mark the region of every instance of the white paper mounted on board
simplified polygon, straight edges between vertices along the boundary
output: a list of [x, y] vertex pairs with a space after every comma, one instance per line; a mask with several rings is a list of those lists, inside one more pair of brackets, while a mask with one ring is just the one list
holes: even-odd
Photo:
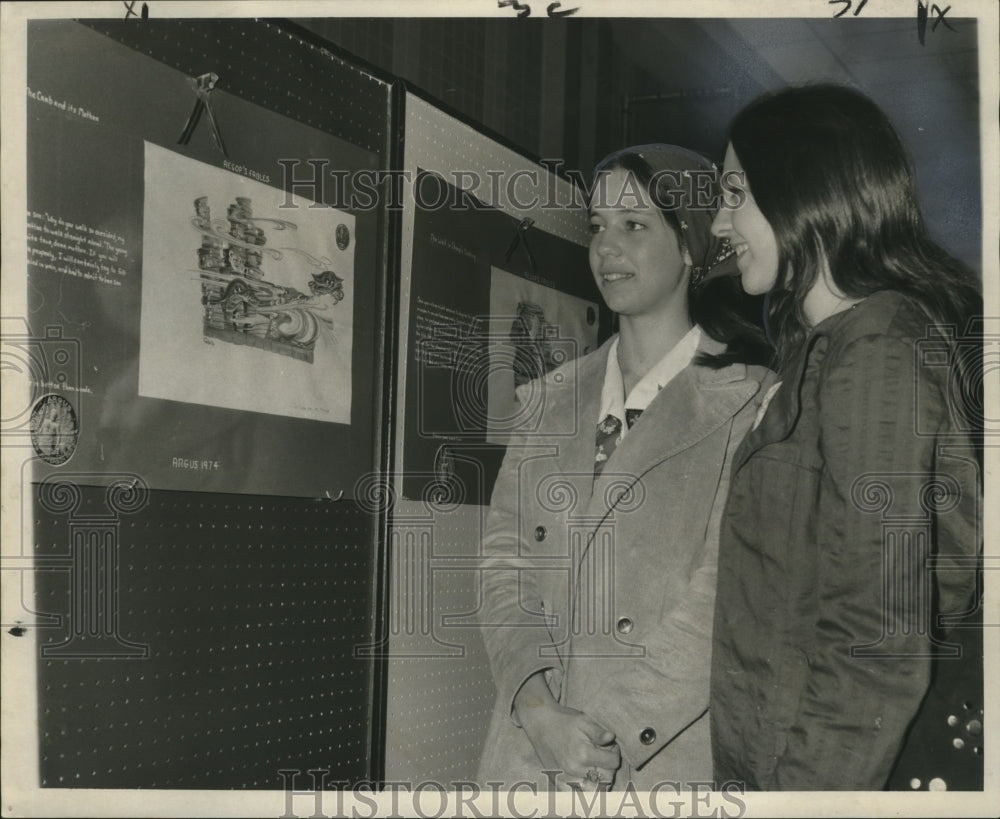
[[[350, 424], [353, 303], [343, 293], [354, 288], [354, 243], [338, 248], [337, 235], [354, 236], [354, 215], [295, 196], [276, 207], [273, 192], [263, 184], [147, 143], [138, 395], [176, 401], [345, 424]], [[226, 258], [242, 265], [241, 271], [226, 272]], [[234, 225], [240, 226], [241, 237], [234, 236]]]

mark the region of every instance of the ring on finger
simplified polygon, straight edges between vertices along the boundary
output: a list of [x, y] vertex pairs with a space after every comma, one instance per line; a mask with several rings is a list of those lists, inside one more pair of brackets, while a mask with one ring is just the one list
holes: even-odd
[[602, 780], [601, 775], [597, 768], [591, 767], [586, 771], [585, 779], [592, 782], [599, 785]]

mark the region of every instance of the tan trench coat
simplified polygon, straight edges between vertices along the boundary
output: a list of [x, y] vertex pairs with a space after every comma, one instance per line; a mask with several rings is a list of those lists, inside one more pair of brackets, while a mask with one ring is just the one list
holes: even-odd
[[[584, 711], [615, 733], [624, 759], [614, 789], [631, 782], [640, 791], [661, 782], [689, 783], [713, 780], [707, 712], [719, 521], [726, 496], [730, 458], [751, 425], [773, 374], [763, 368], [737, 364], [715, 370], [692, 363], [660, 391], [608, 461], [599, 479], [593, 481], [594, 438], [610, 341], [596, 351], [553, 372], [530, 387], [541, 408], [537, 431], [512, 440], [495, 485], [484, 541], [484, 637], [499, 692], [480, 763], [479, 781], [511, 784], [526, 780], [548, 785], [528, 738], [511, 716], [512, 700], [527, 677], [544, 668], [552, 692], [562, 704]], [[700, 352], [719, 353], [724, 347], [703, 334]]]

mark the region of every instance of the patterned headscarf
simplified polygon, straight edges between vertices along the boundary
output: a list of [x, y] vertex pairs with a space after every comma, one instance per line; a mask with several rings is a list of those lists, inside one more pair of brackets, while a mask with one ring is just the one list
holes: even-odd
[[698, 287], [707, 280], [721, 276], [738, 274], [735, 253], [726, 239], [712, 236], [711, 226], [720, 202], [719, 167], [703, 156], [686, 148], [665, 144], [648, 144], [626, 148], [608, 155], [595, 166], [595, 175], [627, 156], [638, 156], [649, 166], [656, 182], [657, 202], [677, 205], [670, 208], [678, 219], [686, 245], [692, 259], [691, 286]]

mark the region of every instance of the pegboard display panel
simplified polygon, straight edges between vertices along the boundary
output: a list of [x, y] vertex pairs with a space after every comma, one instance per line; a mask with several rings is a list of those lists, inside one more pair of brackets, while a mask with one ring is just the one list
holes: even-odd
[[[530, 20], [423, 18], [297, 18], [296, 22], [387, 72], [392, 72], [475, 121], [480, 122], [526, 150], [539, 154], [542, 110], [542, 58], [544, 46], [544, 25], [533, 25]], [[573, 28], [592, 30], [602, 21], [581, 19], [573, 20]], [[560, 116], [560, 112], [549, 110], [546, 118]], [[574, 99], [566, 99], [567, 108], [573, 108]]]
[[[389, 547], [389, 618], [385, 779], [391, 781], [465, 782], [475, 777], [496, 694], [491, 670], [479, 629], [481, 540], [488, 499], [504, 447], [500, 444], [431, 431], [423, 424], [425, 406], [413, 396], [443, 394], [430, 386], [420, 356], [422, 311], [436, 311], [458, 324], [475, 311], [493, 313], [492, 287], [509, 270], [527, 282], [587, 300], [587, 293], [575, 291], [593, 282], [585, 256], [589, 238], [587, 209], [575, 206], [572, 184], [411, 92], [405, 96], [404, 168], [415, 175], [420, 170], [435, 173], [468, 189], [488, 210], [473, 214], [405, 207], [402, 216], [399, 338], [396, 443], [400, 499], [392, 510]], [[599, 340], [610, 332], [611, 316], [595, 294], [593, 316]], [[448, 276], [461, 284], [465, 311], [451, 311]], [[454, 491], [454, 507], [432, 502], [436, 484]], [[513, 233], [530, 228], [525, 242], [532, 250], [514, 253]], [[476, 175], [459, 182], [453, 174], [460, 170]], [[449, 264], [435, 262], [439, 248]], [[427, 456], [437, 446], [433, 466]]]
[[37, 489], [35, 517], [36, 611], [56, 617], [55, 625], [38, 629], [38, 673], [40, 780], [41, 787], [231, 789], [282, 789], [281, 769], [329, 768], [332, 779], [360, 781], [369, 774], [373, 671], [371, 659], [355, 658], [356, 650], [372, 643], [374, 632], [372, 517], [351, 502], [155, 491], [139, 502], [117, 499], [106, 489], [65, 485]]
[[[585, 211], [557, 208], [518, 209], [495, 193], [490, 172], [499, 172], [504, 180], [528, 165], [524, 157], [478, 133], [474, 128], [448, 115], [414, 94], [406, 94], [404, 168], [415, 175], [420, 169], [441, 174], [448, 178], [455, 168], [479, 174], [480, 184], [469, 190], [482, 201], [507, 205], [499, 209], [511, 217], [534, 219], [534, 227], [576, 244], [589, 245], [588, 219]], [[415, 207], [404, 208], [402, 220], [400, 305], [410, 303], [413, 271]], [[405, 413], [398, 412], [395, 419], [395, 462], [403, 464], [406, 423]], [[400, 355], [398, 365], [398, 394], [405, 395], [407, 380], [412, 377], [406, 355]], [[410, 313], [401, 309], [398, 337], [405, 340], [410, 332]], [[555, 183], [561, 202], [571, 198], [571, 183], [558, 178]], [[534, 170], [544, 172], [540, 165]]]
[[[109, 469], [137, 472], [153, 488], [309, 497], [347, 495], [376, 462], [384, 372], [381, 340], [386, 332], [387, 218], [384, 208], [355, 203], [352, 172], [374, 173], [388, 164], [389, 86], [279, 28], [259, 21], [154, 21], [149, 28], [105, 21], [92, 27], [68, 20], [37, 20], [28, 25], [27, 216], [29, 230], [28, 315], [37, 336], [55, 330], [78, 347], [64, 391], [80, 422], [74, 466], [99, 473]], [[106, 235], [115, 257], [87, 256], [108, 250], [85, 242]], [[50, 243], [56, 239], [69, 247], [68, 259], [52, 259]], [[215, 88], [196, 90], [207, 72], [219, 76]], [[267, 68], [268, 59], [285, 60], [281, 73]], [[35, 477], [55, 472], [39, 461]]]
[[389, 663], [385, 776], [387, 781], [439, 782], [447, 787], [450, 783], [474, 780], [496, 694], [476, 615], [479, 605], [479, 537], [486, 508], [466, 505], [442, 510], [422, 501], [399, 501], [394, 512], [390, 543], [391, 554]]
[[384, 154], [387, 150], [389, 104], [386, 83], [319, 46], [309, 43], [275, 23], [249, 19], [150, 20], [141, 21], [93, 20], [83, 22], [95, 30], [193, 77], [212, 71], [219, 75], [217, 88], [344, 139], [373, 153]]
[[[466, 484], [466, 503], [487, 503], [512, 418], [518, 415], [513, 394], [516, 375], [504, 371], [503, 359], [520, 341], [516, 328], [525, 322], [519, 311], [534, 311], [560, 361], [570, 360], [594, 348], [610, 333], [612, 316], [599, 294], [588, 266], [589, 221], [582, 193], [570, 182], [411, 93], [406, 93], [404, 167], [415, 179], [435, 174], [445, 195], [427, 196], [427, 186], [414, 181], [416, 195], [404, 203], [402, 218], [398, 393], [404, 399], [396, 414], [396, 462], [402, 466], [401, 493], [415, 499], [442, 465], [463, 459], [481, 462], [485, 479]], [[475, 197], [475, 207], [463, 206], [462, 195]], [[425, 205], [429, 202], [448, 202], [448, 207]]]

